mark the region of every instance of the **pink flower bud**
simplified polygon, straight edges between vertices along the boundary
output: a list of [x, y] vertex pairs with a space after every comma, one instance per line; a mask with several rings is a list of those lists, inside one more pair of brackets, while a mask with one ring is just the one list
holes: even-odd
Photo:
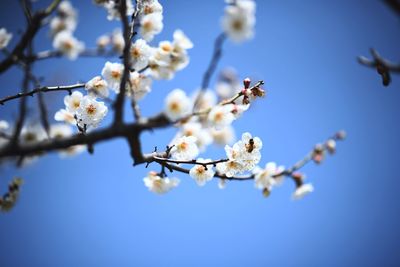
[[243, 80], [244, 88], [246, 89], [250, 87], [251, 82], [250, 78], [246, 78]]

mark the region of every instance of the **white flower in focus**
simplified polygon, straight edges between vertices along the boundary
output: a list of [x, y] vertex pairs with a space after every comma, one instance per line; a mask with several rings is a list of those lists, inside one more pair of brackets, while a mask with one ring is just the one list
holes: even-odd
[[132, 64], [132, 68], [138, 71], [142, 70], [143, 69], [148, 66], [150, 56], [152, 55], [152, 50], [149, 45], [147, 45], [146, 41], [142, 39], [138, 39], [134, 44], [132, 44], [130, 52], [131, 56]]
[[109, 95], [108, 85], [106, 81], [100, 76], [96, 76], [93, 78], [85, 84], [85, 89], [90, 93], [88, 94], [93, 94], [94, 96], [103, 97], [108, 97]]
[[283, 166], [277, 166], [275, 162], [270, 162], [268, 163], [267, 163], [264, 169], [257, 167], [253, 170], [254, 178], [255, 176], [255, 184], [256, 188], [260, 189], [264, 189], [267, 188], [270, 192], [272, 188], [272, 187], [278, 183], [279, 177], [274, 176], [283, 172], [281, 171], [285, 171]]
[[146, 187], [148, 187], [149, 191], [159, 194], [163, 194], [168, 192], [172, 189], [178, 186], [180, 182], [180, 180], [176, 178], [170, 178], [172, 179], [167, 178], [163, 178], [159, 176], [156, 172], [152, 171], [148, 173], [148, 174], [143, 180]]
[[184, 117], [190, 114], [191, 110], [192, 104], [190, 99], [183, 90], [179, 89], [175, 89], [169, 93], [166, 98], [165, 103], [165, 113], [169, 120], [174, 121], [175, 121]]
[[64, 97], [64, 103], [66, 107], [66, 110], [71, 113], [74, 114], [75, 112], [80, 106], [81, 101], [83, 97], [83, 95], [82, 93], [78, 91], [74, 91], [71, 95], [68, 95]]
[[314, 186], [313, 188], [312, 184], [302, 184], [301, 186], [297, 187], [295, 191], [292, 196], [293, 201], [294, 200], [298, 200], [302, 198], [306, 195], [314, 191]]
[[77, 40], [70, 32], [66, 31], [63, 31], [58, 33], [55, 37], [53, 41], [53, 47], [69, 58], [71, 60], [75, 60], [78, 56], [84, 49], [84, 43], [80, 41]]
[[212, 128], [210, 130], [212, 136], [215, 144], [224, 146], [228, 144], [230, 144], [235, 141], [236, 138], [234, 128], [230, 125], [229, 125], [220, 129], [216, 129]]
[[98, 37], [96, 41], [96, 45], [99, 50], [104, 50], [111, 42], [111, 37], [108, 35], [102, 35]]
[[6, 47], [12, 38], [12, 33], [8, 33], [6, 29], [4, 28], [0, 28], [0, 49], [2, 49]]
[[225, 174], [228, 177], [232, 177], [238, 173], [241, 173], [245, 171], [245, 168], [240, 162], [232, 160], [229, 160], [229, 161], [221, 163], [218, 163], [216, 166], [217, 171], [221, 174]]
[[172, 144], [173, 146], [170, 152], [172, 158], [176, 159], [177, 160], [191, 160], [195, 159], [198, 155], [199, 154], [199, 150], [196, 144], [197, 139], [193, 136], [184, 136], [179, 138]]
[[70, 112], [65, 109], [61, 109], [55, 113], [54, 119], [57, 121], [59, 121], [69, 123], [75, 125], [76, 123], [76, 121], [74, 117], [74, 114]]
[[222, 20], [222, 28], [229, 38], [236, 42], [241, 42], [245, 40], [250, 39], [254, 36], [255, 14], [255, 5], [254, 1], [250, 0], [243, 0], [239, 1], [238, 0], [236, 5], [230, 5], [226, 6], [224, 16]]
[[114, 30], [111, 36], [111, 41], [114, 51], [115, 51], [121, 54], [123, 53], [123, 50], [125, 45], [125, 41], [121, 31], [118, 27], [117, 29]]
[[178, 29], [174, 31], [173, 36], [173, 45], [175, 48], [176, 49], [184, 50], [193, 48], [193, 44], [190, 39], [186, 36], [182, 30]]
[[[207, 168], [205, 166], [201, 165], [195, 165], [190, 169], [189, 174], [196, 182], [199, 186], [204, 186], [206, 182], [210, 181], [214, 176], [215, 172], [212, 167], [212, 165], [208, 165]], [[204, 163], [211, 162], [211, 159], [206, 159], [198, 158], [197, 161], [201, 163]]]
[[142, 17], [141, 22], [140, 33], [143, 39], [149, 42], [153, 39], [156, 34], [158, 34], [162, 31], [163, 27], [163, 17], [161, 13], [152, 13]]
[[220, 129], [226, 126], [228, 126], [235, 120], [235, 116], [232, 112], [234, 105], [233, 104], [229, 104], [227, 105], [219, 105], [212, 108], [208, 115], [208, 121], [210, 124], [218, 129]]
[[108, 86], [116, 92], [118, 93], [119, 91], [120, 84], [123, 73], [124, 67], [122, 64], [118, 63], [111, 63], [108, 60], [102, 70], [102, 75], [108, 84]]
[[81, 101], [79, 108], [76, 110], [76, 114], [78, 121], [79, 124], [82, 128], [84, 125], [88, 126], [97, 127], [99, 123], [103, 120], [106, 115], [108, 110], [106, 106], [105, 107], [104, 102], [100, 102], [96, 101], [93, 97], [89, 96], [84, 96]]
[[133, 97], [136, 101], [140, 100], [151, 91], [152, 80], [148, 77], [135, 71], [130, 73], [130, 79], [128, 84], [127, 85], [127, 95]]

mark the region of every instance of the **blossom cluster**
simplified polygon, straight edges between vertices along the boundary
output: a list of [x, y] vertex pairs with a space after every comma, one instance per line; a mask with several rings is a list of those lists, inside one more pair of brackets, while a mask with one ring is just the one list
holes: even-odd
[[75, 60], [82, 51], [84, 50], [85, 46], [83, 42], [76, 39], [73, 35], [77, 25], [77, 12], [68, 0], [63, 0], [59, 5], [57, 10], [58, 12], [57, 16], [53, 17], [50, 22], [50, 26], [51, 34], [53, 38], [53, 47], [58, 51], [64, 55], [71, 60]]

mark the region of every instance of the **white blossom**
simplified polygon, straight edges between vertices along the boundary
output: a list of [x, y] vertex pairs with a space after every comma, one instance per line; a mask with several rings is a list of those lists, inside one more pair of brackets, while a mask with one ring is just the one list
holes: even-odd
[[176, 178], [170, 178], [172, 179], [167, 178], [163, 178], [159, 176], [156, 172], [152, 171], [148, 173], [148, 174], [143, 180], [146, 187], [148, 187], [149, 191], [159, 194], [163, 194], [168, 192], [172, 189], [178, 186], [180, 182], [180, 180]]
[[85, 84], [85, 88], [89, 93], [99, 97], [108, 97], [109, 95], [108, 85], [106, 81], [100, 76], [96, 76], [93, 78]]
[[143, 74], [141, 74], [135, 71], [130, 73], [130, 77], [129, 82], [127, 85], [127, 95], [133, 97], [136, 101], [140, 100], [151, 91], [152, 79], [147, 76]]
[[111, 43], [111, 37], [108, 35], [104, 34], [104, 35], [99, 36], [96, 41], [96, 45], [98, 49], [103, 50]]
[[219, 179], [218, 184], [218, 188], [221, 189], [221, 190], [226, 188], [226, 180], [224, 179]]
[[[9, 129], [9, 124], [8, 122], [4, 120], [0, 120], [0, 133], [6, 134]], [[0, 134], [0, 148], [1, 148], [7, 144], [8, 143], [8, 139], [3, 137]]]
[[236, 138], [234, 128], [230, 125], [224, 127], [219, 129], [211, 128], [210, 131], [211, 134], [215, 144], [224, 146], [228, 144], [230, 144], [235, 141]]
[[161, 13], [163, 12], [163, 8], [161, 4], [157, 1], [159, 0], [145, 0], [147, 1], [143, 1], [143, 9], [142, 7], [143, 13], [144, 15], [148, 15], [154, 13]]
[[235, 117], [233, 113], [232, 113], [234, 106], [233, 104], [230, 104], [226, 105], [218, 105], [212, 108], [208, 115], [208, 121], [210, 125], [220, 129], [229, 125], [235, 120]]
[[70, 2], [71, 1], [63, 0], [65, 1], [61, 1], [57, 9], [59, 13], [60, 13], [62, 17], [66, 17], [73, 18], [77, 17], [77, 11], [72, 5]]
[[204, 151], [207, 146], [212, 143], [213, 139], [209, 132], [205, 129], [204, 128], [202, 124], [198, 122], [188, 122], [183, 125], [181, 131], [181, 135], [184, 136], [194, 136], [196, 139], [196, 144], [200, 150], [200, 151]]
[[255, 179], [255, 184], [256, 188], [260, 189], [264, 189], [267, 188], [270, 192], [272, 188], [272, 187], [276, 185], [278, 182], [281, 176], [280, 177], [276, 177], [276, 175], [281, 173], [285, 170], [283, 166], [277, 166], [275, 162], [270, 162], [266, 164], [264, 169], [257, 167], [253, 170], [253, 172]]
[[84, 96], [81, 101], [79, 107], [76, 111], [76, 115], [78, 120], [79, 125], [82, 127], [85, 125], [88, 126], [97, 127], [99, 123], [103, 120], [106, 115], [108, 110], [106, 106], [105, 107], [104, 102], [99, 102], [95, 100], [96, 99], [89, 95], [88, 96]]
[[175, 89], [169, 93], [166, 98], [165, 103], [165, 113], [168, 118], [172, 121], [175, 121], [184, 117], [190, 114], [191, 113], [192, 103], [190, 99], [183, 90], [179, 89]]
[[74, 91], [71, 95], [68, 95], [64, 97], [64, 103], [66, 107], [66, 110], [71, 113], [74, 114], [76, 110], [80, 107], [80, 104], [83, 97], [83, 95], [82, 93], [78, 91]]
[[173, 45], [175, 49], [185, 50], [193, 48], [193, 44], [191, 40], [186, 36], [182, 30], [178, 29], [174, 31], [173, 36]]
[[84, 43], [80, 41], [79, 41], [68, 31], [63, 31], [56, 34], [56, 35], [53, 41], [53, 47], [69, 58], [71, 60], [75, 60], [78, 56], [84, 49]]
[[8, 33], [6, 29], [4, 28], [0, 28], [0, 49], [2, 49], [6, 47], [12, 38], [12, 33]]
[[217, 97], [213, 90], [206, 89], [208, 90], [200, 91], [202, 90], [197, 90], [194, 94], [192, 98], [193, 100], [197, 100], [196, 106], [196, 110], [200, 111], [209, 109], [216, 105], [217, 101]]
[[237, 142], [231, 147], [227, 145], [225, 147], [226, 156], [228, 157], [229, 161], [217, 164], [217, 169], [220, 173], [224, 173], [227, 177], [231, 177], [238, 173], [243, 173], [243, 172], [252, 170], [258, 163], [260, 161], [261, 157], [260, 149], [262, 148], [262, 144], [261, 140], [257, 137], [252, 137], [250, 133], [245, 133], [242, 135], [242, 139]]
[[51, 35], [54, 36], [63, 31], [72, 32], [76, 29], [77, 23], [75, 19], [76, 18], [65, 18], [57, 16], [55, 17], [53, 17], [50, 21], [50, 27]]
[[74, 117], [74, 113], [72, 113], [68, 111], [65, 109], [61, 109], [55, 113], [54, 119], [57, 121], [69, 123], [75, 125], [76, 123], [76, 121]]
[[[109, 1], [102, 3], [101, 3], [106, 9], [108, 13], [107, 18], [109, 20], [121, 19], [120, 18], [120, 13], [118, 9], [118, 5], [116, 0], [109, 0]], [[133, 0], [126, 0], [126, 16], [130, 16], [132, 15], [134, 11], [134, 7], [132, 1]]]
[[234, 104], [233, 107], [232, 112], [236, 119], [240, 117], [243, 113], [249, 109], [250, 105], [250, 104], [243, 105], [241, 104]]
[[142, 39], [138, 39], [134, 44], [132, 44], [130, 51], [132, 63], [132, 68], [138, 71], [145, 68], [148, 65], [150, 56], [152, 55], [152, 50], [149, 45], [147, 45], [146, 41]]
[[233, 41], [237, 42], [241, 42], [245, 40], [250, 39], [254, 36], [255, 14], [255, 4], [253, 0], [238, 0], [236, 5], [230, 5], [226, 6], [224, 16], [222, 20], [222, 27], [224, 31]]
[[101, 74], [108, 84], [108, 86], [116, 92], [118, 93], [119, 91], [120, 84], [123, 73], [124, 67], [122, 64], [118, 63], [112, 63], [108, 61], [107, 61], [104, 66]]
[[45, 140], [47, 137], [46, 133], [42, 126], [39, 124], [35, 124], [31, 125], [26, 125], [22, 127], [20, 135], [20, 140], [21, 144], [26, 145], [28, 145], [36, 143]]
[[301, 186], [297, 187], [295, 191], [292, 196], [292, 199], [297, 200], [298, 200], [302, 198], [306, 195], [314, 191], [314, 186], [313, 188], [312, 184], [302, 184]]
[[177, 160], [191, 160], [195, 159], [198, 155], [199, 154], [199, 150], [196, 144], [197, 139], [193, 136], [184, 136], [179, 138], [172, 144], [173, 146], [170, 152], [172, 158], [176, 159]]
[[150, 14], [143, 16], [140, 23], [141, 23], [140, 32], [141, 35], [144, 40], [148, 41], [148, 42], [152, 40], [156, 34], [158, 34], [162, 31], [163, 27], [163, 17], [161, 13], [150, 13]]
[[[212, 167], [212, 165], [208, 165], [206, 168], [204, 165], [195, 165], [190, 169], [189, 174], [196, 182], [199, 186], [204, 186], [206, 182], [210, 181], [214, 176], [215, 172]], [[197, 162], [204, 163], [212, 162], [211, 161], [211, 159], [207, 159], [199, 158], [198, 157]]]
[[[56, 139], [61, 139], [69, 137], [73, 134], [73, 131], [71, 127], [65, 124], [54, 124], [50, 126], [50, 137]], [[75, 145], [59, 151], [60, 158], [61, 157], [66, 157], [75, 155], [80, 153], [84, 151], [86, 146], [84, 145]]]
[[125, 45], [125, 41], [123, 35], [121, 31], [122, 30], [118, 28], [114, 30], [111, 36], [111, 41], [114, 51], [115, 51], [121, 54], [123, 53], [123, 50]]

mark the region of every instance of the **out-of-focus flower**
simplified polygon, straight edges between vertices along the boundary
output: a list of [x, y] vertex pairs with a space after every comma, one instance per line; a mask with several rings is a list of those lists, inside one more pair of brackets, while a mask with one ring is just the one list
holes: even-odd
[[69, 58], [71, 60], [75, 60], [78, 56], [84, 49], [84, 43], [80, 41], [79, 41], [68, 31], [63, 31], [58, 33], [55, 37], [53, 41], [53, 47]]
[[184, 117], [190, 114], [191, 110], [192, 104], [190, 99], [183, 90], [179, 89], [175, 89], [169, 93], [166, 98], [165, 103], [165, 113], [168, 118], [172, 121], [175, 121]]
[[180, 180], [176, 178], [170, 178], [172, 179], [167, 178], [163, 178], [159, 176], [156, 172], [152, 171], [148, 173], [148, 174], [143, 180], [146, 187], [148, 187], [149, 191], [159, 194], [163, 194], [168, 192], [172, 189], [178, 186], [180, 182]]

